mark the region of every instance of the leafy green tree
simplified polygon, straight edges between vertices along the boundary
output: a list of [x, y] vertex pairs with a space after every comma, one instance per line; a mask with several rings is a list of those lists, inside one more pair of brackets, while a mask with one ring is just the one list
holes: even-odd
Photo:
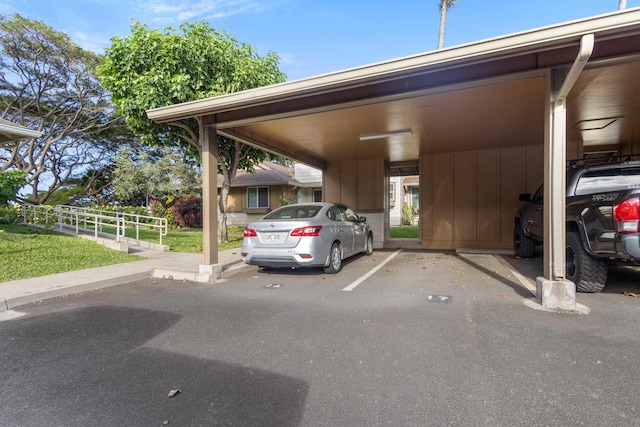
[[98, 169], [87, 169], [83, 175], [67, 179], [64, 184], [50, 195], [45, 204], [50, 205], [57, 205], [62, 204], [67, 205], [82, 206], [108, 205], [115, 202], [111, 182], [114, 165], [113, 162]]
[[[127, 37], [113, 37], [111, 46], [106, 50], [106, 59], [99, 69], [99, 75], [104, 87], [110, 91], [112, 100], [132, 131], [146, 144], [153, 146], [173, 147], [180, 146], [192, 156], [200, 156], [202, 149], [199, 131], [201, 125], [194, 119], [159, 124], [149, 120], [146, 115], [147, 109], [211, 97], [282, 82], [286, 77], [278, 68], [279, 57], [272, 52], [261, 57], [249, 44], [241, 43], [226, 33], [212, 28], [205, 22], [182, 24], [177, 31], [169, 27], [162, 32], [135, 21], [131, 27], [131, 35]], [[220, 192], [219, 205], [221, 214], [218, 241], [228, 241], [226, 222], [227, 200], [231, 183], [239, 169], [252, 171], [256, 164], [273, 156], [261, 150], [218, 135], [214, 154], [218, 160], [218, 172], [225, 178]]]
[[9, 171], [0, 171], [0, 208], [8, 205], [10, 201], [16, 201], [17, 193], [21, 187], [25, 184], [27, 175], [25, 172], [17, 170], [13, 170]]
[[440, 0], [439, 6], [440, 14], [440, 21], [438, 43], [438, 49], [441, 49], [443, 47], [444, 39], [444, 35], [447, 11], [452, 7], [455, 7], [457, 4], [457, 0]]
[[96, 74], [96, 67], [102, 60], [100, 56], [84, 50], [71, 42], [68, 36], [51, 28], [40, 21], [33, 21], [16, 14], [11, 17], [0, 16], [0, 116], [11, 121], [43, 133], [41, 137], [22, 141], [8, 146], [0, 146], [0, 170], [20, 169], [28, 174], [27, 185], [32, 190], [28, 200], [33, 203], [43, 203], [58, 189], [65, 185], [67, 180], [89, 168], [98, 169], [101, 165], [108, 164], [120, 145], [129, 144], [133, 139], [133, 134], [127, 129], [123, 119], [114, 115], [114, 108], [110, 103], [108, 93], [101, 87]]
[[197, 194], [200, 190], [200, 176], [199, 171], [191, 165], [178, 153], [167, 148], [160, 149], [159, 153], [142, 150], [138, 153], [133, 153], [131, 149], [125, 148], [120, 151], [116, 157], [112, 183], [115, 196], [122, 204], [131, 205], [143, 205], [148, 206], [151, 200], [160, 201], [165, 209], [169, 206], [168, 202], [187, 195]]

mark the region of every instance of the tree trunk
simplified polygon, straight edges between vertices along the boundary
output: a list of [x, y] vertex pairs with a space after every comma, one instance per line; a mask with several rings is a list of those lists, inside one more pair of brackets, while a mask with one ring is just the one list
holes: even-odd
[[443, 47], [445, 26], [447, 7], [447, 1], [445, 0], [441, 0], [440, 9], [440, 22], [438, 42], [438, 49], [441, 49]]
[[228, 242], [227, 217], [227, 201], [230, 190], [230, 184], [226, 179], [222, 186], [220, 192], [220, 197], [218, 203], [218, 242], [219, 244]]

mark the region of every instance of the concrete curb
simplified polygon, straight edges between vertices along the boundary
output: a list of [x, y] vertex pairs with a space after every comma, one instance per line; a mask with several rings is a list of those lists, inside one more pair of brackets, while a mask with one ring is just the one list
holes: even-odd
[[0, 311], [10, 310], [16, 307], [27, 304], [33, 303], [52, 298], [89, 291], [93, 291], [102, 288], [124, 284], [131, 282], [148, 278], [152, 275], [152, 269], [149, 270], [126, 274], [93, 281], [55, 287], [44, 289], [40, 289], [33, 292], [27, 292], [23, 294], [0, 299]]
[[[79, 278], [71, 279], [71, 283], [67, 282], [62, 285], [54, 285], [47, 287], [37, 287], [10, 296], [0, 297], [0, 312], [11, 310], [16, 307], [41, 301], [52, 298], [61, 297], [82, 292], [93, 291], [112, 286], [122, 285], [128, 283], [151, 278], [160, 278], [174, 280], [186, 280], [196, 282], [203, 282], [198, 279], [198, 272], [180, 270], [173, 268], [159, 268], [151, 266], [144, 266], [137, 269], [137, 271], [119, 274], [117, 267], [105, 275], [104, 270], [114, 266], [99, 267], [102, 271], [96, 274], [102, 275], [102, 278], [87, 278], [87, 272], [71, 272], [67, 274], [77, 274]], [[214, 283], [220, 280], [224, 280], [238, 273], [256, 268], [257, 267], [245, 264], [241, 261], [236, 261], [222, 265], [222, 275], [220, 279], [205, 283]], [[41, 278], [23, 279], [29, 281], [36, 280]]]

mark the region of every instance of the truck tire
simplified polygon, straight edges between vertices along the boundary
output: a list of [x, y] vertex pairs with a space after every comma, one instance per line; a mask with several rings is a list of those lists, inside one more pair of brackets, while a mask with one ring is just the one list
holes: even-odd
[[607, 264], [602, 260], [592, 258], [585, 250], [578, 232], [568, 232], [566, 238], [566, 275], [568, 279], [575, 283], [577, 292], [593, 293], [601, 291], [604, 287], [607, 279]]
[[518, 257], [525, 258], [531, 258], [535, 256], [535, 252], [536, 244], [535, 240], [525, 234], [520, 222], [516, 222], [514, 230], [514, 247], [515, 253]]

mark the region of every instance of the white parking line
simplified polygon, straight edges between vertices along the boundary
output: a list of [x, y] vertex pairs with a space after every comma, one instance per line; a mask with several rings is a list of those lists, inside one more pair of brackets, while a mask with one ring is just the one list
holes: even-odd
[[387, 263], [400, 253], [403, 249], [399, 249], [388, 257], [380, 264], [373, 269], [368, 272], [357, 280], [353, 282], [342, 290], [345, 291], [351, 291], [361, 283], [375, 273]]
[[535, 297], [537, 292], [537, 287], [536, 282], [531, 279], [524, 276], [514, 269], [509, 262], [499, 255], [495, 255], [496, 259], [500, 262], [506, 267], [507, 267], [513, 276], [528, 290], [532, 293]]

